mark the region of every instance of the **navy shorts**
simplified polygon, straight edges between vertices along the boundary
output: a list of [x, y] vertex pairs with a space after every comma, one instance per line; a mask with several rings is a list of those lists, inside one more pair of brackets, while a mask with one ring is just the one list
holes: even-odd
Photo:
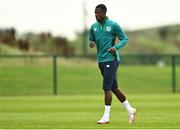
[[116, 78], [116, 72], [118, 68], [119, 64], [119, 61], [115, 60], [116, 61], [101, 62], [97, 65], [99, 65], [99, 68], [103, 77], [103, 89], [106, 91], [112, 90], [118, 87], [117, 81]]

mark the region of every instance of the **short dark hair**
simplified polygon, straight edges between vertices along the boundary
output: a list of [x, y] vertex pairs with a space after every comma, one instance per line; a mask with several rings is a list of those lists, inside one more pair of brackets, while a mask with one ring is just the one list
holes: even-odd
[[105, 5], [104, 4], [100, 4], [96, 6], [96, 8], [100, 8], [105, 14], [107, 11], [107, 9]]

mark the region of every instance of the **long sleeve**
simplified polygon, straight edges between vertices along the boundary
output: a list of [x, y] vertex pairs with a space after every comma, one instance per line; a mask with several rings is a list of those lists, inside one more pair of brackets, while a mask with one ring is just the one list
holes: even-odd
[[89, 39], [89, 43], [94, 42], [95, 42], [94, 32], [93, 31], [93, 27], [91, 26], [90, 30]]
[[120, 26], [116, 23], [114, 25], [115, 33], [118, 38], [120, 41], [117, 43], [116, 44], [114, 47], [117, 51], [118, 50], [124, 46], [128, 43], [128, 39], [125, 33]]

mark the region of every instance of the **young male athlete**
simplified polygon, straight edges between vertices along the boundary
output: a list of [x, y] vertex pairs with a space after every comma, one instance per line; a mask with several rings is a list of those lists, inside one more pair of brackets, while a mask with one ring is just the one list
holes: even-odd
[[[123, 93], [118, 87], [116, 76], [116, 72], [120, 61], [120, 57], [118, 51], [118, 50], [128, 43], [128, 41], [127, 37], [125, 33], [119, 25], [115, 22], [110, 20], [106, 15], [107, 9], [105, 5], [104, 4], [100, 4], [96, 6], [95, 11], [95, 15], [97, 22], [96, 22], [92, 25], [90, 29], [89, 44], [90, 48], [92, 48], [96, 46], [97, 50], [97, 55], [99, 68], [103, 77], [103, 88], [105, 96], [104, 101], [105, 99], [105, 108], [104, 113], [102, 117], [99, 121], [96, 122], [99, 124], [105, 124], [109, 123], [109, 119], [111, 106], [112, 98], [112, 92], [115, 94], [118, 99], [123, 105], [128, 112], [128, 116], [129, 122], [130, 124], [134, 123], [135, 119], [135, 117], [136, 109], [131, 106]], [[120, 40], [119, 42], [115, 44], [116, 36]]]

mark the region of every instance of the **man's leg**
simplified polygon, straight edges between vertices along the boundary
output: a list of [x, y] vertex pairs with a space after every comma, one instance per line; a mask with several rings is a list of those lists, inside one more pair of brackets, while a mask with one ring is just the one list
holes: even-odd
[[131, 107], [131, 106], [123, 93], [120, 89], [116, 88], [112, 90], [113, 92], [116, 96], [120, 102], [121, 102], [128, 112], [129, 113], [133, 112], [133, 107]]
[[128, 112], [129, 122], [130, 123], [132, 124], [133, 122], [134, 124], [135, 118], [136, 109], [132, 107], [126, 98], [126, 97], [122, 91], [118, 88], [117, 87], [117, 83], [116, 78], [113, 82], [114, 87], [113, 87], [112, 91], [116, 96], [118, 99], [122, 104]]
[[96, 122], [99, 124], [108, 124], [109, 123], [109, 119], [111, 106], [112, 98], [112, 94], [111, 90], [104, 90], [104, 100], [105, 104], [104, 113], [102, 117], [99, 121]]
[[122, 103], [126, 100], [126, 96], [124, 95], [122, 91], [121, 91], [117, 88], [113, 89], [112, 91], [116, 96], [121, 103]]
[[106, 105], [111, 106], [112, 98], [112, 92], [109, 90], [105, 91], [107, 90], [104, 90], [105, 100], [104, 98], [105, 104]]
[[103, 77], [103, 84], [104, 96], [105, 108], [103, 116], [99, 121], [96, 122], [99, 124], [105, 124], [109, 123], [109, 119], [111, 106], [112, 98], [112, 93], [111, 88], [112, 90], [111, 86], [112, 87], [113, 80], [115, 77], [115, 73], [118, 65], [114, 64], [114, 62], [108, 62], [104, 64], [102, 68], [102, 63], [99, 67], [101, 71], [101, 73]]

